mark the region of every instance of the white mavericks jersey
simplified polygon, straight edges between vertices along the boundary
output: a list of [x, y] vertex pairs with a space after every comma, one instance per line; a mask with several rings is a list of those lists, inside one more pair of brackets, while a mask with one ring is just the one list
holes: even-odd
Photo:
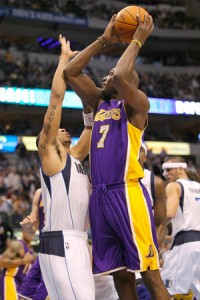
[[40, 171], [42, 194], [42, 198], [44, 203], [45, 221], [45, 225], [42, 232], [51, 231], [76, 230], [77, 231], [87, 231], [89, 224], [88, 210], [90, 193], [90, 185], [89, 180], [87, 174], [79, 160], [67, 154], [66, 164], [63, 170], [55, 175], [50, 177], [44, 174], [40, 167]]
[[154, 178], [154, 174], [149, 170], [144, 168], [144, 177], [140, 180], [147, 190], [150, 197], [151, 202], [152, 206], [153, 207], [155, 199], [155, 195]]
[[175, 182], [177, 182], [181, 184], [182, 194], [180, 198], [180, 204], [177, 210], [177, 212], [175, 216], [172, 220], [172, 235], [174, 238], [176, 234], [181, 231], [187, 231], [191, 230], [200, 231], [200, 183], [186, 179], [179, 179]]

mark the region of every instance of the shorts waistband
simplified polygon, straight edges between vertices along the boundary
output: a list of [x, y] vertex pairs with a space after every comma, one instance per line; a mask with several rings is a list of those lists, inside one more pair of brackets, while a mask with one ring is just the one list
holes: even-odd
[[174, 240], [171, 246], [170, 250], [172, 250], [174, 246], [179, 246], [186, 243], [200, 241], [200, 231], [190, 230], [188, 231], [184, 231], [178, 232], [174, 239]]
[[68, 236], [73, 236], [82, 237], [87, 240], [88, 236], [87, 232], [85, 232], [74, 230], [64, 230], [62, 231], [46, 231], [42, 232], [42, 236], [43, 238], [48, 237], [46, 238], [51, 237]]
[[66, 230], [62, 231], [59, 231], [43, 232], [40, 239], [39, 249], [38, 253], [43, 254], [52, 255], [61, 257], [65, 257], [65, 237], [67, 240], [67, 237], [72, 236], [76, 238], [83, 239], [85, 244], [87, 239], [87, 234], [88, 233], [79, 231], [71, 230]]
[[64, 236], [75, 236], [84, 238], [86, 240], [88, 239], [88, 235], [87, 232], [85, 232], [74, 230], [63, 230], [62, 232]]
[[120, 182], [122, 183], [109, 184], [101, 183], [95, 186], [92, 186], [92, 190], [103, 190], [103, 191], [115, 189], [120, 188], [125, 186], [125, 182]]

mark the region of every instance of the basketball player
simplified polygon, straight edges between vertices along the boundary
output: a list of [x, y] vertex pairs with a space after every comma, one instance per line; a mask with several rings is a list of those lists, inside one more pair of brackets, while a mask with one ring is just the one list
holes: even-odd
[[40, 239], [39, 256], [39, 261], [43, 277], [50, 299], [75, 300], [95, 300], [94, 281], [91, 266], [86, 232], [89, 226], [88, 210], [90, 190], [90, 185], [88, 177], [81, 163], [81, 162], [88, 154], [91, 135], [91, 118], [93, 114], [90, 109], [84, 106], [84, 113], [91, 112], [88, 114], [84, 114], [84, 121], [85, 127], [77, 144], [71, 147], [71, 138], [68, 132], [64, 129], [59, 130], [61, 118], [63, 100], [66, 87], [66, 83], [63, 75], [63, 71], [70, 59], [78, 53], [71, 51], [69, 42], [66, 43], [65, 38], [60, 35], [59, 40], [61, 44], [61, 53], [57, 69], [54, 76], [52, 84], [50, 102], [44, 119], [43, 128], [37, 139], [38, 149], [41, 165], [40, 173], [41, 177], [42, 198], [44, 203], [45, 223]]
[[97, 105], [92, 134], [90, 157], [91, 161], [92, 195], [90, 201], [90, 220], [93, 242], [93, 272], [95, 275], [113, 273], [115, 284], [120, 300], [126, 300], [137, 299], [135, 284], [135, 271], [140, 271], [153, 299], [165, 300], [170, 298], [160, 276], [156, 234], [150, 200], [146, 190], [139, 180], [144, 174], [143, 170], [138, 161], [143, 132], [147, 124], [147, 119], [149, 108], [149, 102], [147, 97], [142, 91], [138, 90], [138, 77], [134, 67], [139, 50], [153, 29], [153, 21], [151, 16], [145, 15], [143, 24], [138, 16], [139, 26], [134, 34], [133, 39], [119, 60], [116, 66], [102, 81], [102, 87], [98, 88], [88, 76], [82, 72], [91, 59], [105, 46], [119, 41], [114, 30], [114, 22], [115, 16], [113, 16], [102, 36], [78, 54], [74, 59], [70, 61], [65, 70], [65, 76], [71, 86], [83, 101], [88, 101], [92, 107]]
[[[22, 284], [18, 293], [20, 300], [27, 299], [39, 300], [43, 300], [47, 299], [47, 291], [43, 279], [39, 263], [38, 256], [35, 261], [30, 270], [26, 276]], [[31, 234], [35, 234], [36, 230], [39, 229], [39, 237], [41, 234], [42, 229], [44, 226], [44, 208], [42, 200], [42, 193], [41, 188], [36, 190], [33, 200], [32, 206], [32, 210], [29, 216], [23, 219], [20, 223], [24, 231]]]
[[24, 279], [31, 265], [35, 258], [35, 254], [33, 252], [31, 248], [31, 242], [34, 236], [26, 233], [22, 232], [22, 240], [15, 240], [11, 241], [7, 249], [3, 253], [0, 257], [0, 267], [4, 269], [1, 277], [0, 275], [0, 300], [18, 300], [18, 296], [17, 294]]
[[167, 201], [167, 219], [172, 225], [172, 244], [170, 250], [166, 256], [162, 272], [162, 277], [169, 293], [177, 299], [176, 294], [185, 294], [186, 298], [192, 289], [196, 299], [200, 299], [200, 220], [200, 183], [195, 181], [190, 180], [187, 174], [187, 165], [183, 157], [173, 157], [171, 158], [167, 158], [162, 166], [164, 171], [164, 175], [169, 183], [166, 187]]

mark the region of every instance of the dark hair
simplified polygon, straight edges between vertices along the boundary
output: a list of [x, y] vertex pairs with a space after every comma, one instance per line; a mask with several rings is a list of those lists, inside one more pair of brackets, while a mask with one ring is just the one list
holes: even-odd
[[195, 181], [200, 183], [200, 178], [198, 174], [197, 173], [187, 169], [186, 172], [186, 173], [188, 177], [191, 181]]
[[185, 163], [186, 162], [184, 158], [180, 156], [167, 156], [164, 160], [164, 162], [172, 161], [173, 162], [178, 162]]

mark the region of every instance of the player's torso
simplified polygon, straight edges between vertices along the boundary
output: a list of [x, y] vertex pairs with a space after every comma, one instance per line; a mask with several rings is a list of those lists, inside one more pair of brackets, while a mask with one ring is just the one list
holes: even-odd
[[62, 171], [55, 175], [51, 177], [46, 176], [41, 171], [42, 200], [43, 199], [45, 211], [45, 225], [43, 231], [75, 230], [84, 231], [86, 230], [86, 225], [88, 213], [88, 208], [90, 192], [90, 185], [88, 177], [80, 161], [69, 155], [67, 157], [67, 162], [65, 167]]
[[179, 231], [183, 231], [194, 230], [200, 231], [200, 184], [197, 182], [184, 179], [180, 179], [176, 181], [181, 183], [183, 187], [183, 197], [181, 201], [180, 199], [180, 203], [183, 203], [182, 208], [180, 204], [179, 206], [176, 215], [172, 221], [173, 235], [175, 236]]
[[128, 122], [123, 102], [121, 101], [112, 100], [109, 102], [104, 102], [99, 105], [95, 118], [92, 134], [90, 158], [91, 160], [91, 169], [92, 185], [95, 186], [101, 183], [109, 184], [116, 183], [121, 183], [128, 180], [143, 177], [143, 171], [138, 162], [138, 158], [141, 141], [142, 131], [134, 127]]

